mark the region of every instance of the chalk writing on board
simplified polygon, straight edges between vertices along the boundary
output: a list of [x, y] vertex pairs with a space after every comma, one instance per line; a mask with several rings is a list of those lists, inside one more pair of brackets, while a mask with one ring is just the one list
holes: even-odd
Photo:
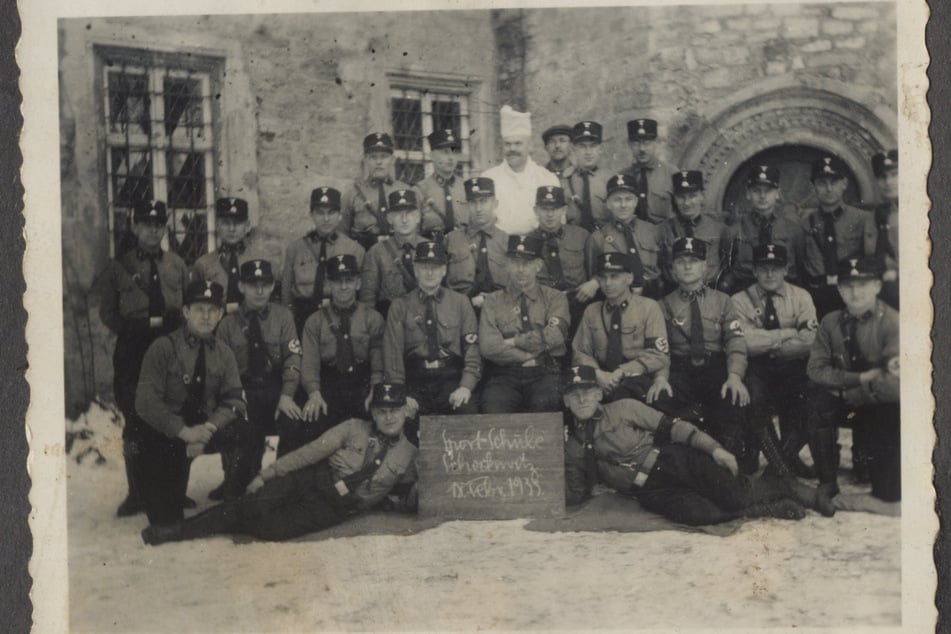
[[[544, 438], [531, 424], [519, 432], [494, 427], [465, 434], [442, 429], [443, 448], [442, 463], [446, 473], [450, 475], [474, 474], [469, 480], [455, 480], [447, 483], [447, 492], [453, 499], [472, 498], [512, 498], [537, 497], [543, 494], [539, 472], [534, 463], [526, 457], [525, 451], [534, 451], [543, 446]], [[477, 474], [495, 474], [503, 471], [507, 477], [493, 478], [489, 475]]]

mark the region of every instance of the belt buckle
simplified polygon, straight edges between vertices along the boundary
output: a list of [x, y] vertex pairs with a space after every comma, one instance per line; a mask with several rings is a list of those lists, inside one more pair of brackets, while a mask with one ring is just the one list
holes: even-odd
[[161, 328], [164, 324], [164, 319], [161, 315], [156, 317], [149, 317], [149, 328]]
[[648, 478], [648, 474], [642, 471], [641, 471], [636, 474], [633, 482], [634, 486], [639, 488], [643, 486]]
[[438, 369], [442, 367], [442, 362], [439, 360], [430, 361], [425, 359], [424, 364], [424, 368], [427, 370], [431, 370]]
[[343, 480], [340, 480], [335, 482], [334, 486], [340, 496], [347, 496], [350, 492], [346, 484]]
[[706, 357], [690, 357], [691, 364], [695, 367], [701, 367], [705, 365], [706, 361]]
[[837, 285], [838, 281], [838, 276], [836, 275], [827, 275], [826, 278], [826, 284], [832, 286]]

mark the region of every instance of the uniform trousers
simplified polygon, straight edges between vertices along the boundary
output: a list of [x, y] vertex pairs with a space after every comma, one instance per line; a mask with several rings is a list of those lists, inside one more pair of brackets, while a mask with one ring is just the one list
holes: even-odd
[[482, 389], [481, 404], [482, 412], [487, 414], [500, 413], [548, 412], [561, 410], [560, 381], [557, 367], [550, 369], [542, 365], [534, 367], [512, 367], [487, 364], [486, 379]]
[[[797, 455], [805, 440], [807, 428], [806, 398], [811, 389], [806, 373], [806, 360], [782, 360], [758, 357], [750, 360], [747, 383], [750, 394], [749, 417], [750, 427], [755, 431], [772, 425], [772, 415], [779, 415], [782, 435], [780, 448], [784, 457], [791, 458]], [[772, 462], [772, 456], [766, 455]]]
[[[292, 426], [299, 421], [293, 421], [281, 412], [275, 420], [275, 414], [282, 392], [282, 384], [279, 377], [259, 384], [244, 380], [248, 418], [253, 432], [249, 445], [250, 460], [260, 469], [266, 446], [266, 436], [273, 435], [279, 435], [282, 429]], [[295, 403], [302, 408], [306, 402], [306, 396], [301, 388], [294, 396]]]
[[404, 434], [411, 443], [418, 447], [419, 416], [428, 415], [454, 415], [479, 414], [479, 393], [473, 390], [468, 402], [457, 409], [452, 409], [448, 397], [458, 388], [462, 373], [457, 369], [449, 368], [443, 370], [408, 372], [406, 379], [407, 394], [418, 402], [419, 408], [417, 416], [407, 421], [404, 430]]

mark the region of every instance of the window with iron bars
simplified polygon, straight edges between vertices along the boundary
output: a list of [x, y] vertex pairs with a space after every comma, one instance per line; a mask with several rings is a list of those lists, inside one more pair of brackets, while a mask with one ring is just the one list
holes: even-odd
[[461, 155], [456, 171], [460, 177], [467, 177], [471, 165], [469, 95], [464, 93], [440, 92], [432, 90], [399, 87], [391, 89], [390, 98], [395, 150], [395, 164], [396, 178], [413, 185], [433, 172], [429, 144], [426, 137], [435, 130], [450, 129], [460, 141]]
[[136, 245], [131, 229], [131, 216], [134, 205], [142, 200], [164, 200], [170, 213], [167, 248], [178, 253], [189, 265], [214, 246], [214, 206], [216, 145], [212, 88], [218, 60], [196, 60], [194, 56], [159, 55], [146, 51], [123, 51], [119, 53], [101, 50], [106, 182], [113, 257]]

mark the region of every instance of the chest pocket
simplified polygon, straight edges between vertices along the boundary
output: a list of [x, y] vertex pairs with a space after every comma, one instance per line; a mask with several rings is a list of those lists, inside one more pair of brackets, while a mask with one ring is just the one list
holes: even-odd
[[[365, 361], [368, 360], [369, 334], [365, 332], [358, 332], [351, 329], [351, 338], [355, 356]], [[336, 342], [334, 339], [334, 349], [336, 349]]]
[[496, 321], [499, 331], [507, 338], [511, 337], [520, 332], [521, 314], [513, 311], [512, 307], [507, 307], [497, 313]]
[[399, 268], [400, 264], [394, 263], [391, 257], [383, 271], [382, 280], [382, 288], [386, 296], [391, 299], [402, 296], [406, 291], [403, 281], [403, 276]]
[[864, 229], [862, 225], [858, 223], [853, 222], [844, 226], [843, 229], [837, 237], [837, 246], [840, 246], [840, 253], [843, 246], [846, 256], [857, 254], [861, 249], [863, 241], [863, 235]]
[[457, 323], [448, 323], [441, 319], [437, 319], [440, 341], [441, 345], [448, 347], [455, 343], [459, 342], [461, 335], [461, 326]]
[[300, 284], [312, 284], [316, 276], [316, 263], [311, 254], [307, 251], [307, 247], [304, 245], [302, 252], [296, 256], [293, 269], [296, 282]]

